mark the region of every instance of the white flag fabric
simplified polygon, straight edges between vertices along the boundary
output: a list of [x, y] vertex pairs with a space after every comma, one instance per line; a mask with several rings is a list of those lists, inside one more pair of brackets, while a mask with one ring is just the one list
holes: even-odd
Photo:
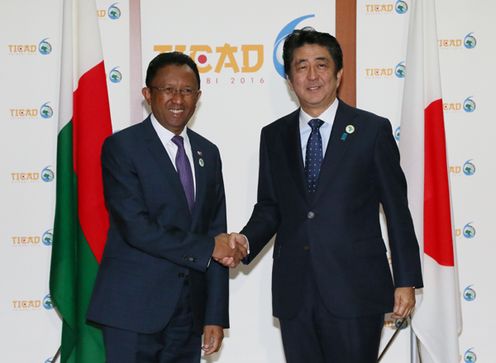
[[459, 361], [458, 335], [461, 330], [460, 296], [456, 265], [456, 258], [452, 228], [446, 147], [439, 63], [435, 0], [414, 0], [411, 5], [410, 22], [407, 51], [405, 84], [402, 109], [400, 144], [401, 164], [407, 178], [409, 203], [420, 247], [423, 271], [424, 288], [417, 291], [417, 305], [412, 320], [412, 328], [418, 340], [419, 353], [422, 363], [454, 363]]

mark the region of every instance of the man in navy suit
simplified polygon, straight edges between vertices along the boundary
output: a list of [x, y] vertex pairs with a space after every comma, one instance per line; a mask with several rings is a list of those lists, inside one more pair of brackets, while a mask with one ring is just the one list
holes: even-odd
[[[349, 106], [336, 97], [343, 73], [342, 51], [336, 39], [329, 34], [306, 29], [293, 31], [285, 41], [283, 51], [284, 67], [290, 87], [299, 100], [300, 108], [263, 128], [261, 135], [258, 196], [251, 218], [240, 234], [231, 234], [232, 241], [246, 246], [248, 240], [250, 251], [244, 262], [251, 262], [276, 233], [273, 255], [272, 298], [274, 315], [279, 318], [285, 355], [288, 363], [371, 363], [377, 360], [384, 314], [393, 311], [393, 317], [404, 318], [410, 314], [415, 304], [414, 287], [422, 287], [419, 251], [408, 206], [405, 178], [399, 163], [399, 153], [393, 137], [390, 123], [387, 119]], [[379, 220], [380, 203], [383, 207], [387, 222], [393, 276], [391, 274]], [[232, 259], [226, 259], [226, 263], [236, 264]]]
[[215, 260], [228, 257], [236, 261], [245, 256], [247, 251], [242, 248], [231, 248], [226, 231], [225, 199], [219, 151], [215, 145], [186, 127], [194, 112], [201, 93], [199, 72], [193, 60], [184, 54], [174, 52], [157, 55], [149, 64], [143, 96], [153, 112], [141, 123], [130, 127], [111, 136], [105, 141], [102, 151], [102, 168], [105, 198], [110, 217], [110, 226], [104, 253], [96, 280], [87, 316], [89, 320], [97, 323], [102, 327], [108, 363], [192, 363], [200, 361], [201, 347], [208, 355], [219, 350], [223, 337], [223, 328], [228, 328], [228, 270]]

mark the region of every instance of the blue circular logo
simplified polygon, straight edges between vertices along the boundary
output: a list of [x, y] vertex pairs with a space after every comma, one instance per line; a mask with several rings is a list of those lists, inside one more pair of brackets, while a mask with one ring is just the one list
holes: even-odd
[[475, 174], [476, 170], [476, 168], [473, 162], [472, 163], [472, 159], [471, 159], [467, 161], [466, 161], [463, 166], [463, 173], [468, 176], [471, 176]]
[[465, 225], [463, 229], [463, 233], [464, 237], [469, 239], [474, 238], [476, 234], [476, 230], [475, 229], [470, 223], [473, 223], [471, 222]]
[[43, 306], [46, 310], [50, 310], [53, 309], [54, 306], [53, 305], [50, 294], [48, 294], [44, 297], [43, 302]]
[[122, 73], [117, 69], [120, 67], [114, 67], [109, 73], [109, 80], [113, 83], [118, 83], [122, 81]]
[[476, 298], [476, 291], [471, 287], [474, 285], [470, 285], [464, 289], [463, 296], [464, 300], [468, 301], [469, 302], [474, 301]]
[[306, 15], [295, 19], [283, 27], [283, 28], [278, 34], [274, 43], [273, 58], [273, 63], [276, 70], [281, 77], [286, 78], [284, 67], [282, 59], [282, 49], [284, 41], [288, 35], [292, 33], [295, 30], [296, 26], [304, 20], [310, 18], [315, 17], [314, 13], [309, 15]]
[[464, 362], [467, 363], [474, 363], [477, 361], [477, 357], [475, 353], [472, 350], [475, 348], [469, 348], [464, 354]]
[[43, 233], [42, 238], [42, 243], [46, 246], [51, 246], [53, 242], [53, 230], [51, 229]]
[[116, 20], [120, 18], [121, 16], [121, 10], [115, 5], [119, 3], [115, 3], [110, 6], [109, 7], [107, 11], [108, 17], [113, 20]]
[[403, 62], [398, 63], [395, 68], [395, 73], [396, 77], [400, 78], [404, 78], [406, 74], [406, 68], [404, 60]]
[[51, 44], [46, 40], [49, 38], [45, 38], [39, 42], [38, 49], [39, 49], [39, 53], [43, 55], [47, 55], [51, 53], [52, 49], [52, 48]]
[[405, 1], [399, 0], [395, 2], [395, 9], [396, 13], [401, 14], [405, 14], [408, 10], [408, 5]]
[[53, 115], [53, 109], [49, 106], [49, 102], [45, 102], [40, 108], [40, 114], [42, 118], [47, 119], [51, 118]]
[[51, 182], [53, 181], [55, 176], [54, 172], [50, 169], [50, 166], [46, 166], [41, 172], [41, 177], [44, 182]]
[[394, 132], [394, 136], [395, 140], [399, 142], [400, 138], [400, 126], [396, 128]]
[[466, 49], [472, 49], [476, 47], [477, 41], [472, 32], [471, 32], [464, 37], [464, 41], [463, 43]]
[[476, 104], [472, 97], [468, 97], [464, 100], [463, 104], [463, 108], [465, 112], [474, 112], [476, 108]]

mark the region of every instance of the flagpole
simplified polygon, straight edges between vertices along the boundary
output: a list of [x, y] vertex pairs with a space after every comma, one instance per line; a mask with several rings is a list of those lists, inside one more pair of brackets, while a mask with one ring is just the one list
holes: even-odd
[[417, 344], [416, 340], [416, 336], [411, 323], [410, 321], [410, 363], [419, 363], [418, 360]]

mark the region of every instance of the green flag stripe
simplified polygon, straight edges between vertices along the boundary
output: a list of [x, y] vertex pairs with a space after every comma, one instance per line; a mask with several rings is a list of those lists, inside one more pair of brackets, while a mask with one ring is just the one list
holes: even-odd
[[72, 121], [60, 130], [58, 138], [57, 161], [57, 193], [50, 279], [50, 291], [53, 302], [63, 319], [61, 363], [95, 363], [104, 362], [104, 349], [100, 331], [87, 323], [85, 317], [94, 282], [98, 268], [97, 262], [81, 230], [77, 215], [77, 180], [73, 167]]

